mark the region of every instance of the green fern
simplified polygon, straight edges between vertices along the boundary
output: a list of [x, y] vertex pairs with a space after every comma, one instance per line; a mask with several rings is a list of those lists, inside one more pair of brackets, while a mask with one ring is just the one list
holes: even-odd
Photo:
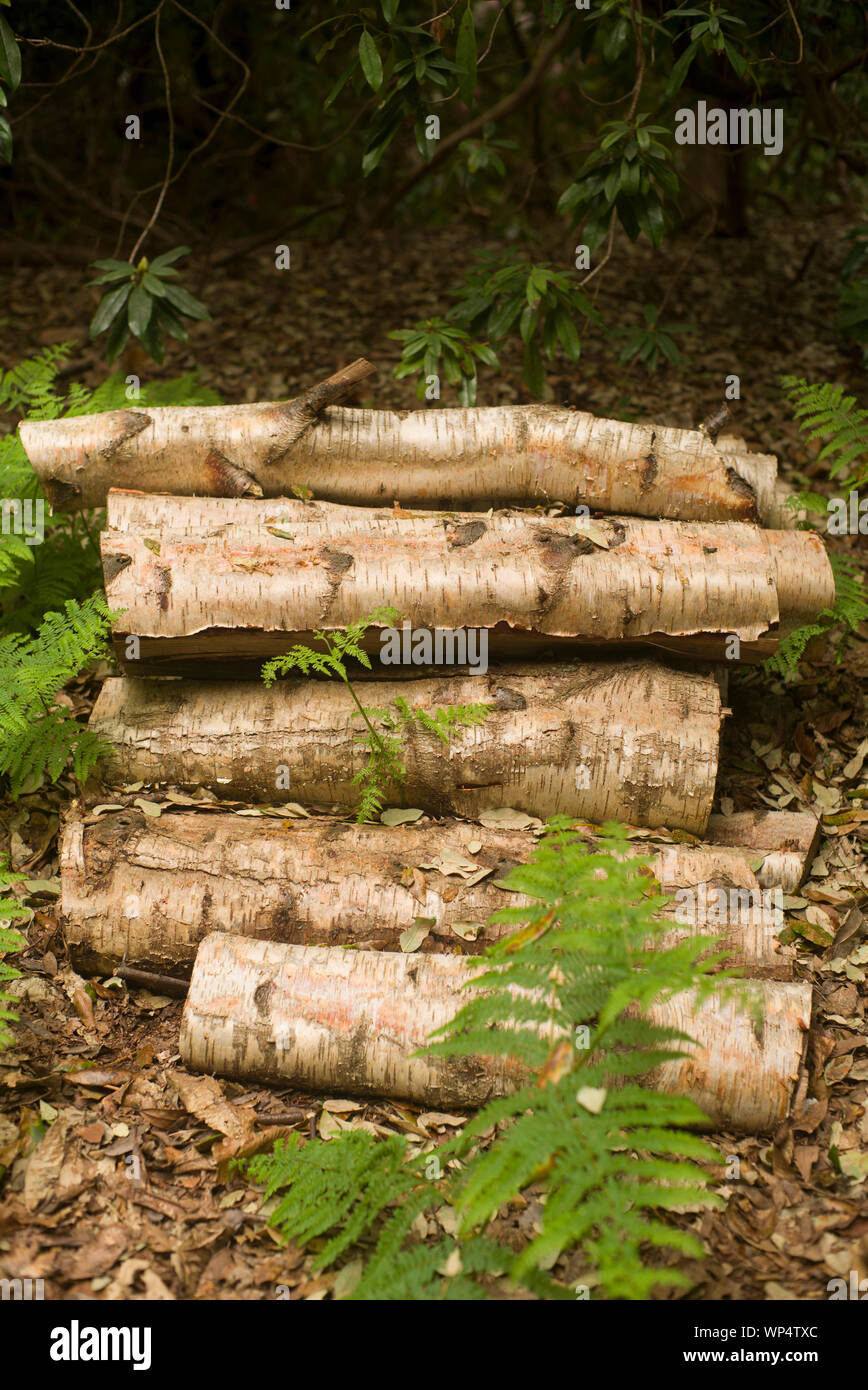
[[[533, 898], [534, 906], [502, 910], [493, 918], [517, 929], [487, 951], [488, 970], [469, 985], [470, 1000], [425, 1052], [444, 1056], [502, 1054], [522, 1065], [528, 1080], [516, 1092], [486, 1105], [458, 1136], [433, 1153], [411, 1155], [404, 1137], [375, 1140], [365, 1132], [345, 1132], [326, 1142], [294, 1139], [274, 1154], [253, 1158], [245, 1170], [281, 1201], [269, 1219], [284, 1238], [317, 1245], [316, 1269], [357, 1252], [367, 1260], [352, 1297], [362, 1299], [485, 1297], [488, 1278], [502, 1272], [545, 1297], [571, 1298], [571, 1291], [543, 1274], [566, 1252], [578, 1247], [606, 1298], [645, 1298], [655, 1286], [688, 1284], [678, 1271], [648, 1263], [648, 1251], [667, 1249], [695, 1257], [702, 1253], [698, 1239], [661, 1219], [664, 1211], [719, 1203], [700, 1164], [717, 1160], [716, 1151], [690, 1129], [704, 1118], [695, 1103], [638, 1086], [638, 1079], [667, 1058], [685, 1055], [690, 1038], [647, 1022], [647, 1007], [691, 988], [699, 1000], [730, 977], [713, 974], [722, 960], [710, 938], [693, 937], [670, 948], [648, 950], [666, 928], [657, 915], [665, 900], [649, 890], [646, 861], [626, 857], [627, 838], [611, 825], [592, 852], [561, 818], [553, 822], [527, 864], [511, 870], [506, 886]], [[487, 1229], [499, 1209], [533, 1182], [547, 1189], [538, 1232], [518, 1256], [496, 1242]], [[417, 1216], [451, 1205], [459, 1232], [431, 1246], [420, 1243], [413, 1226]]]
[[835, 578], [835, 600], [832, 607], [822, 610], [814, 623], [801, 626], [781, 641], [775, 654], [764, 662], [764, 670], [786, 676], [796, 670], [810, 641], [814, 638], [826, 635], [837, 629], [842, 629], [834, 650], [838, 664], [842, 661], [850, 634], [855, 633], [863, 622], [868, 622], [868, 594], [862, 574], [854, 560], [839, 554], [830, 554], [829, 559]]
[[[29, 909], [22, 906], [17, 897], [0, 895], [0, 983], [20, 977], [21, 972], [6, 963], [4, 956], [22, 950], [26, 944], [24, 937], [19, 932], [10, 929], [9, 924], [15, 920], [29, 919], [32, 915]], [[7, 1025], [17, 1021], [17, 1015], [7, 1007], [12, 997], [0, 990], [0, 1049], [13, 1041]], [[26, 881], [24, 875], [10, 873], [8, 869], [8, 858], [2, 857], [0, 861], [0, 894], [6, 894], [13, 883]]]
[[67, 599], [63, 611], [46, 613], [35, 636], [10, 634], [0, 637], [0, 775], [8, 776], [13, 799], [23, 790], [34, 787], [45, 772], [56, 782], [71, 759], [74, 777], [83, 782], [103, 751], [103, 744], [94, 734], [82, 727], [69, 711], [52, 704], [62, 686], [95, 659], [107, 654], [106, 637], [113, 616], [101, 595], [95, 595], [83, 603]]
[[[809, 439], [825, 441], [817, 458], [829, 462], [829, 473], [843, 488], [860, 487], [868, 484], [868, 411], [857, 407], [855, 397], [844, 396], [842, 387], [829, 383], [812, 384], [793, 376], [785, 376], [781, 381], [801, 429]], [[776, 653], [764, 662], [766, 673], [787, 676], [796, 671], [811, 640], [841, 630], [834, 651], [840, 664], [850, 636], [868, 617], [868, 593], [863, 576], [855, 560], [840, 554], [830, 554], [829, 558], [835, 577], [835, 599], [831, 608], [824, 609], [812, 623], [803, 625], [782, 639]], [[828, 501], [819, 494], [802, 492], [790, 500], [795, 508], [826, 515]]]
[[361, 703], [349, 675], [346, 662], [351, 658], [371, 670], [371, 661], [362, 644], [368, 629], [375, 624], [392, 626], [401, 621], [401, 614], [391, 606], [380, 608], [343, 630], [327, 632], [319, 630], [313, 636], [325, 646], [321, 652], [300, 644], [265, 663], [261, 671], [264, 682], [269, 688], [278, 677], [296, 670], [307, 676], [312, 672], [341, 679], [346, 686], [367, 728], [355, 740], [367, 748], [368, 760], [364, 768], [354, 776], [353, 783], [360, 787], [360, 799], [356, 814], [358, 824], [378, 818], [385, 806], [389, 788], [401, 788], [406, 781], [406, 771], [402, 757], [403, 741], [416, 727], [434, 734], [447, 745], [454, 729], [480, 724], [493, 707], [481, 703], [441, 708], [432, 716], [420, 707], [410, 707], [403, 697], [395, 698], [394, 709], [366, 706]]
[[809, 440], [824, 441], [817, 459], [829, 462], [829, 475], [845, 487], [858, 487], [868, 482], [868, 410], [857, 408], [855, 396], [845, 396], [843, 387], [829, 383], [810, 383], [794, 376], [784, 376], [781, 381], [800, 427]]

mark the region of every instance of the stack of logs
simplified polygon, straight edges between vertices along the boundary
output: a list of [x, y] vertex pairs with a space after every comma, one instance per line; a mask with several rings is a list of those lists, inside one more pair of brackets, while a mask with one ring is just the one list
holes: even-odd
[[[129, 795], [112, 810], [77, 803], [66, 819], [61, 849], [62, 921], [79, 968], [108, 971], [119, 962], [191, 979], [181, 1029], [181, 1053], [192, 1067], [318, 1088], [402, 1098], [428, 1107], [477, 1105], [516, 1081], [498, 1059], [418, 1059], [411, 1054], [456, 1011], [475, 956], [497, 935], [490, 914], [523, 900], [500, 886], [510, 867], [529, 856], [540, 820], [563, 812], [592, 845], [595, 827], [612, 818], [646, 830], [634, 847], [649, 855], [664, 891], [741, 889], [755, 906], [765, 888], [793, 892], [808, 869], [818, 837], [814, 818], [778, 812], [711, 816], [729, 660], [761, 661], [785, 635], [831, 603], [835, 586], [821, 541], [793, 528], [774, 460], [712, 433], [619, 423], [547, 406], [392, 413], [340, 408], [335, 403], [372, 368], [359, 361], [292, 403], [137, 410], [21, 425], [22, 441], [56, 510], [108, 505], [102, 552], [119, 677], [105, 682], [90, 723], [108, 747], [103, 776], [116, 787], [166, 786], [163, 813]], [[812, 1003], [778, 940], [774, 913], [752, 906], [727, 917], [726, 950], [752, 979], [763, 1013], [731, 1000], [673, 1000], [658, 1015], [698, 1039], [692, 1057], [662, 1067], [653, 1083], [693, 1095], [715, 1124], [768, 1131], [789, 1113]], [[477, 702], [493, 707], [486, 720], [444, 743], [420, 728], [406, 739], [404, 803], [431, 817], [410, 825], [357, 825], [304, 811], [354, 807], [365, 756], [351, 692], [340, 682], [285, 680], [268, 690], [257, 677], [266, 658], [358, 621], [387, 604], [407, 618], [401, 660], [421, 633], [476, 629], [493, 663], [471, 669], [379, 664], [380, 633], [371, 629], [372, 672], [359, 671], [366, 705], [385, 707], [402, 694], [426, 710]], [[524, 813], [531, 829], [499, 828], [504, 807]], [[260, 803], [260, 815], [241, 816], [225, 802]], [[277, 787], [291, 788], [294, 809], [275, 807]]]

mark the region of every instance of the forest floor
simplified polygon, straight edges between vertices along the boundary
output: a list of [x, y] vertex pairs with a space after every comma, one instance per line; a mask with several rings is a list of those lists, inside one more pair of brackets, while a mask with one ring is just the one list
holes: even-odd
[[[83, 983], [71, 968], [56, 917], [58, 818], [75, 789], [66, 781], [0, 806], [0, 852], [45, 887], [15, 984], [21, 1019], [13, 1045], [0, 1056], [0, 1275], [44, 1279], [49, 1298], [260, 1298], [333, 1297], [335, 1274], [312, 1272], [313, 1254], [279, 1245], [261, 1209], [261, 1193], [229, 1170], [229, 1161], [295, 1129], [325, 1136], [358, 1124], [436, 1146], [463, 1118], [337, 1096], [311, 1096], [187, 1074], [176, 1053], [181, 1000], [139, 989]], [[857, 636], [840, 666], [829, 648], [813, 653], [792, 683], [746, 669], [733, 675], [716, 808], [811, 810], [823, 818], [823, 842], [805, 886], [787, 903], [798, 950], [797, 977], [813, 981], [815, 1008], [808, 1050], [810, 1082], [796, 1114], [772, 1137], [719, 1134], [721, 1210], [671, 1218], [702, 1235], [708, 1258], [677, 1261], [691, 1282], [690, 1299], [826, 1299], [831, 1278], [868, 1277], [868, 983], [862, 906], [868, 901], [867, 631]], [[727, 374], [741, 377], [732, 430], [822, 487], [813, 455], [790, 418], [778, 384], [782, 373], [844, 381], [864, 396], [864, 373], [832, 328], [844, 228], [833, 218], [785, 215], [776, 206], [745, 240], [708, 238], [687, 258], [676, 248], [665, 263], [642, 248], [625, 247], [596, 283], [606, 318], [631, 325], [643, 303], [666, 301], [663, 321], [694, 323], [687, 362], [652, 374], [616, 365], [618, 345], [589, 332], [578, 368], [556, 362], [546, 375], [551, 400], [602, 414], [694, 426], [720, 403]], [[196, 326], [189, 347], [171, 345], [161, 377], [193, 367], [229, 401], [286, 398], [360, 354], [377, 363], [379, 376], [364, 384], [358, 405], [414, 408], [414, 385], [390, 377], [399, 352], [386, 333], [444, 309], [478, 239], [467, 229], [367, 236], [364, 242], [300, 243], [281, 281], [268, 255], [252, 255], [191, 286], [211, 307], [215, 322]], [[51, 341], [77, 339], [72, 377], [94, 385], [105, 372], [85, 336], [94, 291], [69, 291], [69, 270], [51, 266], [19, 276], [6, 297], [10, 316], [0, 324], [3, 360], [11, 364]], [[499, 1215], [493, 1233], [518, 1249], [540, 1219], [539, 1192]], [[480, 405], [527, 401], [516, 353], [504, 355], [504, 374], [480, 382]], [[69, 707], [86, 716], [104, 671], [69, 686]], [[581, 1261], [572, 1256], [552, 1271], [567, 1286], [581, 1278]], [[564, 264], [565, 246], [544, 239], [538, 257]], [[127, 371], [151, 372], [133, 351], [123, 359]], [[502, 1280], [496, 1296], [522, 1297]]]

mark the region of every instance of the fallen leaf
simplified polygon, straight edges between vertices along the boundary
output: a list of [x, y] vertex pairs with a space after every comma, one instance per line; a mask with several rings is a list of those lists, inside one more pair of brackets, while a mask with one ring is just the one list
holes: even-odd
[[392, 808], [383, 812], [380, 817], [381, 823], [387, 826], [395, 826], [419, 820], [425, 813], [417, 808]]
[[415, 917], [412, 925], [403, 932], [398, 940], [402, 951], [408, 953], [416, 951], [429, 934], [430, 930], [436, 923], [436, 918], [430, 917]]

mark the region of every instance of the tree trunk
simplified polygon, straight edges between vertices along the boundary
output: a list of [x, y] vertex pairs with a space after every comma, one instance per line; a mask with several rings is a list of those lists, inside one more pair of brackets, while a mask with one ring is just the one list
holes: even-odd
[[[413, 948], [425, 954], [449, 951], [474, 955], [512, 928], [488, 921], [501, 908], [526, 904], [530, 900], [501, 886], [511, 867], [527, 860], [536, 842], [532, 831], [495, 830], [455, 821], [398, 826], [352, 825], [337, 821], [243, 817], [205, 809], [165, 810], [157, 820], [134, 806], [89, 818], [76, 803], [67, 816], [61, 841], [61, 914], [67, 942], [78, 966], [88, 972], [107, 973], [121, 960], [162, 973], [189, 974], [199, 941], [213, 929], [284, 943], [401, 951], [401, 937], [421, 918], [428, 935]], [[751, 851], [647, 843], [630, 846], [630, 852], [645, 855], [665, 894], [695, 885], [699, 907], [707, 901], [702, 887], [740, 890], [726, 921], [718, 927], [711, 909], [695, 924], [702, 934], [721, 934], [732, 961], [755, 975], [789, 979], [792, 962], [777, 943], [777, 926], [750, 866]], [[666, 941], [685, 935], [686, 926], [667, 933]], [[671, 904], [666, 915], [683, 914], [681, 902]]]
[[[413, 1057], [433, 1031], [452, 1020], [466, 997], [462, 987], [477, 967], [455, 956], [418, 956], [282, 945], [217, 932], [206, 937], [199, 949], [182, 1018], [179, 1048], [185, 1064], [194, 1069], [324, 1091], [394, 1097], [431, 1108], [476, 1107], [523, 1081], [521, 1065], [507, 1057]], [[655, 1021], [696, 1035], [700, 1044], [693, 1056], [663, 1065], [652, 1077], [657, 1088], [693, 1097], [705, 1109], [713, 1126], [768, 1132], [786, 1117], [799, 1071], [812, 994], [809, 985], [751, 981], [743, 987], [761, 1005], [761, 1024], [731, 1001], [711, 1001], [698, 1010], [682, 996], [652, 1012]]]
[[[822, 541], [814, 532], [767, 532], [753, 526], [605, 519], [586, 527], [575, 517], [539, 518], [516, 512], [487, 516], [414, 514], [291, 501], [152, 498], [141, 494], [111, 493], [102, 549], [109, 605], [124, 612], [115, 625], [115, 651], [123, 667], [134, 674], [239, 673], [300, 641], [310, 645], [315, 629], [339, 630], [384, 604], [392, 604], [416, 631], [478, 629], [495, 659], [587, 646], [607, 649], [648, 643], [681, 653], [712, 657], [767, 656], [776, 649], [779, 637], [811, 619], [834, 600], [834, 579]], [[378, 627], [369, 634], [369, 650], [390, 660], [411, 661], [410, 633], [397, 654]], [[443, 660], [419, 638], [411, 657], [428, 665]], [[468, 661], [457, 643], [445, 661]], [[128, 648], [127, 635], [139, 637], [139, 647]]]
[[401, 412], [330, 408], [298, 439], [296, 402], [207, 407], [130, 409], [97, 415], [21, 423], [20, 438], [54, 508], [71, 510], [104, 505], [110, 487], [190, 495], [283, 497], [302, 485], [324, 500], [353, 504], [443, 507], [486, 511], [492, 506], [562, 502], [601, 511], [677, 519], [766, 521], [776, 502], [776, 460], [762, 454], [721, 452], [703, 432], [601, 419], [582, 412], [535, 405], [468, 409], [423, 409]]
[[[583, 663], [545, 667], [501, 668], [480, 676], [366, 682], [360, 693], [365, 705], [382, 709], [401, 696], [431, 714], [444, 705], [490, 704], [493, 709], [479, 726], [456, 730], [449, 745], [414, 725], [403, 746], [406, 783], [386, 789], [392, 803], [471, 818], [495, 807], [512, 807], [543, 818], [562, 812], [601, 824], [612, 818], [636, 825], [675, 827], [702, 835], [710, 813], [716, 779], [721, 705], [715, 678], [639, 662], [602, 665]], [[299, 802], [357, 807], [360, 793], [352, 778], [367, 765], [367, 751], [357, 740], [364, 727], [348, 690], [340, 681], [280, 681], [269, 691], [261, 683], [167, 682], [109, 679], [104, 683], [89, 725], [110, 746], [101, 774], [120, 785], [135, 781], [209, 787], [223, 796], [272, 803], [291, 797]]]

